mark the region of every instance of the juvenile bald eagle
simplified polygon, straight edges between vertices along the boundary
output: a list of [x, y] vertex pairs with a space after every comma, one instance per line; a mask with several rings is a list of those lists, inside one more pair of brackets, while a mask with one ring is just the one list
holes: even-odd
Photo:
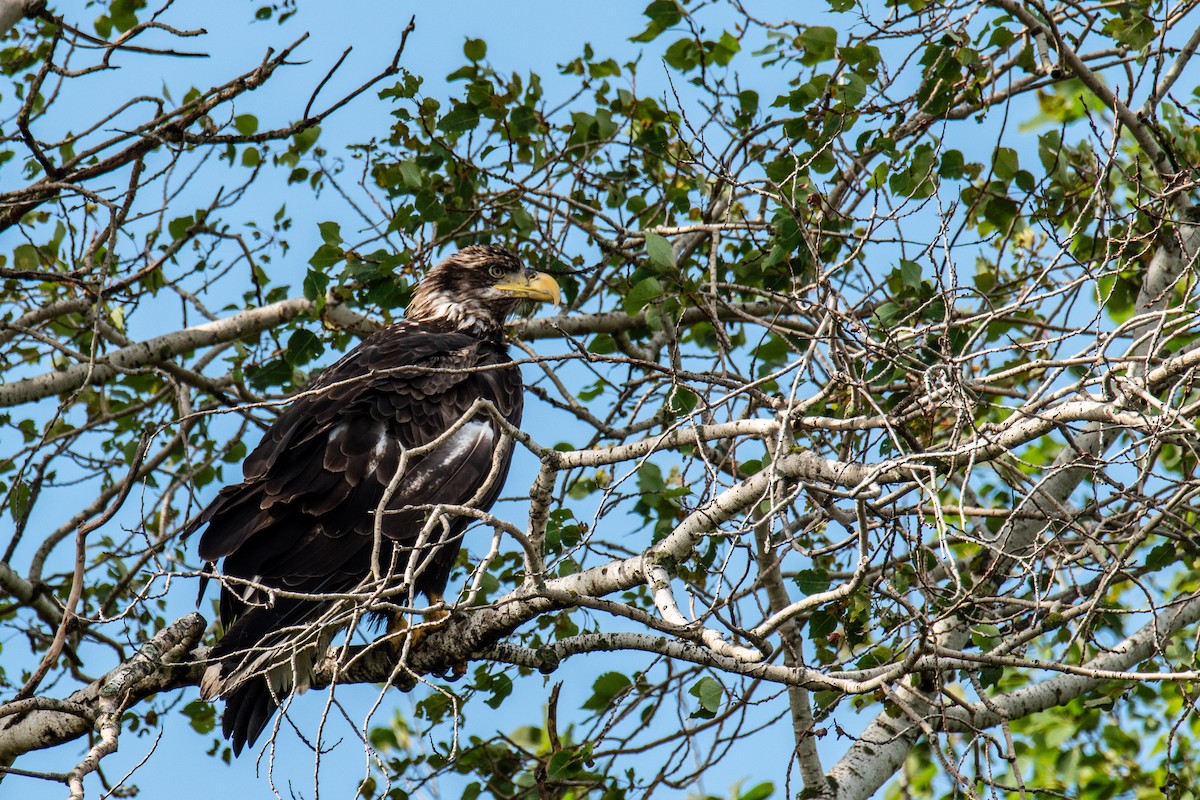
[[355, 601], [334, 596], [385, 590], [393, 603], [405, 604], [404, 592], [421, 593], [439, 603], [469, 519], [430, 520], [430, 508], [439, 504], [469, 505], [485, 511], [494, 503], [508, 470], [513, 444], [488, 412], [485, 401], [513, 426], [520, 425], [523, 398], [520, 368], [511, 363], [503, 337], [502, 323], [522, 300], [559, 302], [559, 288], [550, 276], [527, 269], [515, 255], [496, 247], [472, 245], [434, 267], [416, 289], [404, 320], [378, 331], [329, 368], [281, 414], [243, 465], [244, 481], [224, 488], [184, 533], [204, 528], [198, 554], [211, 565], [223, 558], [220, 616], [224, 634], [213, 649], [200, 691], [205, 698], [224, 697], [223, 731], [236, 754], [258, 737], [286, 694], [308, 688], [313, 666], [335, 634], [356, 619]]

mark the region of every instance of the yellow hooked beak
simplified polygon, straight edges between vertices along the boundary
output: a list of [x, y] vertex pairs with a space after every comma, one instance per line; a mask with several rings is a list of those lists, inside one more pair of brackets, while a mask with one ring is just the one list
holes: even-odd
[[511, 273], [494, 285], [495, 289], [514, 296], [539, 302], [551, 302], [556, 306], [561, 304], [561, 291], [555, 280], [548, 274], [538, 272], [531, 275], [526, 273]]

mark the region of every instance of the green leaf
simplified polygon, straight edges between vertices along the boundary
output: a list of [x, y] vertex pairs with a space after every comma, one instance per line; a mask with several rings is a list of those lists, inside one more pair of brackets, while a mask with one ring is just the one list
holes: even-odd
[[1122, 4], [1121, 17], [1114, 17], [1105, 22], [1103, 28], [1105, 34], [1121, 42], [1134, 50], [1141, 50], [1158, 36], [1155, 26], [1143, 11], [1136, 10], [1136, 3]]
[[996, 269], [995, 265], [985, 259], [977, 258], [976, 263], [976, 273], [974, 281], [976, 288], [985, 293], [989, 292], [996, 286]]
[[805, 56], [801, 59], [803, 64], [812, 65], [833, 58], [836, 50], [837, 32], [834, 28], [825, 26], [809, 26], [800, 33], [800, 42], [805, 51]]
[[963, 177], [964, 173], [964, 158], [962, 152], [958, 150], [947, 150], [942, 153], [939, 168], [939, 176], [948, 179], [959, 179]]
[[639, 35], [631, 38], [630, 41], [643, 43], [652, 41], [665, 30], [678, 23], [682, 18], [682, 12], [675, 0], [654, 0], [643, 10], [643, 15], [650, 19], [646, 29]]
[[27, 481], [19, 479], [15, 481], [10, 497], [9, 512], [14, 520], [19, 520], [24, 517], [29, 507], [29, 501], [32, 495], [31, 487]]
[[440, 692], [432, 692], [425, 698], [417, 703], [416, 710], [416, 717], [425, 719], [434, 724], [439, 723], [452, 708], [450, 699]]
[[216, 717], [215, 707], [210, 703], [200, 700], [193, 700], [184, 706], [181, 710], [184, 715], [188, 717], [190, 726], [197, 732], [201, 734], [209, 734], [215, 729]]
[[836, 630], [838, 623], [837, 618], [828, 612], [822, 609], [818, 609], [811, 614], [809, 621], [809, 632], [813, 639], [824, 639], [831, 633]]
[[485, 40], [468, 38], [465, 43], [463, 49], [465, 55], [470, 61], [477, 62], [482, 60], [486, 57], [487, 47]]
[[698, 402], [698, 398], [696, 394], [685, 388], [681, 387], [675, 387], [668, 399], [666, 406], [671, 413], [677, 416], [681, 416], [689, 414], [694, 410]]
[[258, 166], [261, 162], [261, 155], [258, 148], [252, 146], [244, 149], [242, 154], [241, 161], [242, 165], [251, 168]]
[[661, 235], [647, 232], [646, 237], [646, 249], [649, 260], [661, 271], [672, 270], [676, 269], [676, 260], [670, 242]]
[[234, 117], [233, 124], [236, 130], [244, 136], [250, 136], [257, 132], [258, 128], [258, 119], [253, 115], [245, 114]]
[[743, 90], [738, 94], [738, 99], [740, 110], [743, 115], [750, 116], [754, 115], [758, 110], [760, 100], [758, 92], [751, 90]]
[[971, 627], [971, 636], [973, 644], [977, 647], [983, 650], [987, 650], [994, 646], [995, 641], [1000, 635], [1000, 630], [996, 625], [988, 623], [977, 623]]
[[379, 92], [379, 97], [382, 99], [392, 98], [409, 99], [415, 97], [418, 90], [423, 82], [423, 78], [417, 77], [410, 74], [402, 69], [403, 79], [392, 86], [384, 89]]
[[800, 570], [793, 579], [800, 591], [806, 595], [811, 595], [827, 591], [831, 583], [827, 570], [816, 568]]
[[627, 314], [636, 315], [647, 305], [654, 300], [663, 296], [664, 290], [657, 278], [649, 277], [636, 284], [625, 297], [623, 303], [624, 309]]
[[1146, 568], [1153, 570], [1157, 570], [1172, 564], [1176, 562], [1176, 550], [1173, 542], [1167, 541], [1153, 548], [1147, 556], [1146, 561]]
[[13, 252], [13, 256], [14, 266], [21, 270], [37, 270], [41, 265], [41, 259], [35, 246], [28, 244], [21, 244], [16, 247]]
[[522, 207], [518, 206], [513, 208], [511, 215], [511, 220], [520, 237], [525, 238], [532, 235], [535, 225], [534, 218]]
[[344, 257], [344, 253], [342, 249], [334, 245], [326, 244], [322, 244], [310, 259], [309, 265], [319, 270], [326, 270], [331, 266], [341, 261]]
[[1007, 28], [997, 27], [992, 30], [987, 46], [990, 48], [996, 48], [1000, 50], [1007, 49], [1009, 45], [1016, 40], [1016, 35]]
[[480, 118], [478, 110], [472, 105], [465, 103], [456, 103], [453, 109], [438, 122], [438, 128], [448, 134], [456, 134], [472, 130], [478, 125]]
[[678, 23], [682, 18], [681, 8], [675, 0], [655, 0], [644, 9], [643, 15], [651, 19], [651, 21], [661, 25], [665, 28]]
[[110, 13], [113, 24], [119, 32], [124, 33], [132, 29], [138, 22], [136, 11], [138, 7], [135, 3], [121, 0], [114, 0], [110, 6]]
[[491, 677], [488, 687], [491, 691], [492, 695], [483, 702], [493, 709], [498, 709], [503, 702], [513, 692], [513, 684], [511, 679], [503, 672]]
[[308, 300], [323, 303], [330, 279], [328, 275], [315, 269], [310, 269], [305, 278], [303, 284], [304, 295]]
[[[552, 784], [556, 782], [577, 781], [584, 778], [590, 777], [586, 771], [585, 766], [589, 759], [591, 751], [590, 745], [585, 745], [578, 747], [572, 747], [555, 752], [551, 757], [546, 770], [546, 777]], [[558, 796], [571, 797], [571, 793]]]
[[593, 694], [581, 705], [585, 710], [602, 711], [608, 708], [616, 697], [624, 693], [628, 688], [632, 686], [632, 682], [628, 676], [618, 672], [606, 672], [599, 676], [593, 684]]
[[438, 194], [432, 191], [423, 190], [416, 195], [414, 206], [425, 222], [436, 222], [444, 218], [446, 212]]
[[1017, 203], [1005, 195], [1004, 197], [993, 197], [988, 200], [984, 209], [984, 218], [998, 230], [1006, 233], [1016, 219], [1019, 211]]
[[241, 440], [237, 440], [230, 445], [226, 453], [222, 456], [222, 460], [227, 463], [231, 463], [240, 464], [244, 459], [248, 451], [247, 445]]
[[996, 177], [1004, 181], [1009, 181], [1015, 176], [1019, 168], [1019, 160], [1017, 152], [1014, 149], [1005, 147], [998, 147], [994, 153], [993, 160], [994, 169]]
[[695, 40], [689, 37], [685, 37], [676, 41], [664, 52], [663, 59], [668, 65], [678, 70], [686, 72], [698, 67], [701, 60], [701, 51]]
[[904, 315], [904, 309], [895, 303], [889, 302], [885, 302], [876, 308], [874, 313], [877, 323], [880, 327], [888, 327]]
[[315, 125], [300, 131], [294, 134], [292, 146], [297, 153], [303, 153], [310, 149], [319, 138], [321, 131], [320, 126]]
[[327, 221], [318, 223], [319, 232], [324, 243], [332, 247], [339, 247], [343, 241], [340, 231], [340, 224], [336, 222]]
[[1004, 671], [1002, 667], [996, 666], [985, 666], [980, 669], [980, 683], [985, 687], [992, 687], [998, 685], [1003, 675]]
[[857, 660], [856, 665], [859, 669], [873, 669], [888, 663], [892, 660], [892, 654], [888, 647], [879, 646], [864, 654]]
[[537, 111], [529, 106], [517, 106], [510, 111], [509, 118], [509, 125], [517, 135], [527, 135], [536, 129], [540, 121]]
[[181, 239], [195, 222], [194, 215], [179, 217], [172, 220], [168, 225], [168, 234], [175, 240]]
[[775, 788], [773, 784], [769, 782], [763, 782], [742, 793], [738, 796], [738, 800], [766, 800], [772, 796]]
[[304, 365], [323, 354], [325, 349], [324, 344], [318, 336], [306, 329], [298, 329], [289, 337], [284, 358], [291, 367], [296, 368]]
[[401, 179], [405, 188], [410, 189], [419, 189], [423, 184], [423, 174], [421, 169], [415, 160], [408, 159], [399, 162], [397, 166]]
[[918, 263], [905, 259], [900, 259], [900, 268], [903, 284], [915, 290], [922, 289], [922, 268]]
[[638, 488], [640, 493], [644, 495], [662, 492], [666, 486], [661, 467], [651, 462], [645, 462], [638, 470]]
[[700, 709], [691, 716], [695, 718], [708, 719], [714, 718], [721, 705], [724, 694], [724, 687], [712, 677], [706, 676], [697, 681], [688, 692], [699, 700]]
[[281, 386], [292, 378], [292, 368], [282, 359], [274, 359], [263, 364], [251, 366], [246, 369], [246, 376], [252, 387], [258, 390], [265, 390], [269, 388]]
[[737, 39], [727, 32], [723, 32], [719, 40], [712, 46], [711, 53], [711, 58], [714, 63], [720, 66], [727, 66], [731, 61], [734, 55], [740, 51], [740, 44]]
[[594, 62], [588, 65], [588, 75], [594, 79], [608, 77], [616, 77], [621, 75], [621, 68], [614, 59], [607, 59], [600, 62]]
[[851, 109], [858, 105], [865, 97], [867, 93], [867, 87], [865, 81], [859, 76], [855, 74], [848, 74], [837, 88], [835, 92], [835, 96], [841, 110]]

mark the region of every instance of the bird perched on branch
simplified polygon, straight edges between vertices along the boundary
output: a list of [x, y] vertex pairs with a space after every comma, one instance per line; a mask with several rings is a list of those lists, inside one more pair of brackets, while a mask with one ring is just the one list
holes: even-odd
[[469, 518], [434, 511], [440, 505], [465, 505], [486, 511], [496, 500], [509, 468], [513, 445], [500, 420], [519, 426], [523, 401], [520, 368], [511, 362], [503, 338], [503, 322], [523, 300], [559, 303], [559, 288], [550, 276], [530, 270], [511, 252], [492, 246], [469, 246], [432, 268], [415, 290], [404, 320], [376, 332], [331, 367], [284, 410], [243, 465], [244, 481], [224, 488], [184, 533], [203, 529], [198, 554], [211, 565], [223, 558], [220, 617], [223, 629], [200, 687], [203, 698], [224, 698], [223, 732], [236, 754], [256, 740], [286, 695], [309, 688], [313, 666], [339, 631], [357, 622], [367, 599], [385, 597], [398, 606], [418, 592], [439, 603]]

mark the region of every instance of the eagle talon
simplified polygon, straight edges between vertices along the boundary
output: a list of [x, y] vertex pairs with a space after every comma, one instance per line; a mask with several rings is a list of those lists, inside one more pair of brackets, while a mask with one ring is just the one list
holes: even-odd
[[419, 682], [417, 677], [411, 673], [406, 671], [403, 671], [391, 681], [390, 685], [402, 692], [406, 693], [411, 691], [417, 686]]
[[[385, 639], [388, 645], [394, 649], [398, 658], [404, 652], [406, 641], [410, 649], [420, 647], [428, 636], [444, 626], [451, 617], [451, 612], [443, 607], [432, 609], [425, 613], [425, 620], [411, 626], [406, 617], [397, 614], [389, 623]], [[435, 606], [444, 603], [441, 595], [432, 595], [430, 598]]]
[[466, 674], [467, 670], [467, 666], [466, 662], [455, 662], [440, 674], [440, 677], [448, 682], [456, 682], [462, 679]]
[[[424, 621], [411, 627], [404, 616], [396, 616], [388, 626], [388, 634], [385, 638], [387, 645], [392, 649], [397, 660], [404, 656], [406, 644], [410, 653], [412, 648], [420, 647], [427, 637], [445, 626], [452, 617], [452, 612], [444, 607], [438, 607], [426, 612]], [[433, 674], [449, 682], [456, 682], [466, 675], [468, 665], [464, 662], [456, 662]], [[440, 595], [431, 595], [430, 599], [435, 606], [441, 606], [444, 601]]]

